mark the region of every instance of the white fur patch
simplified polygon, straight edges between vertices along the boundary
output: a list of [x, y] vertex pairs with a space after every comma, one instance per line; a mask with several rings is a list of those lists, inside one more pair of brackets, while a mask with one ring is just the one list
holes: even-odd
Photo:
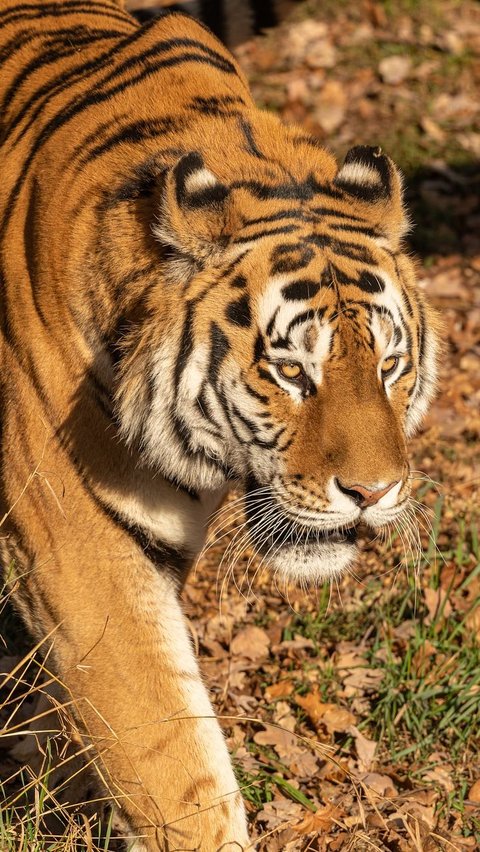
[[355, 162], [346, 164], [342, 167], [337, 177], [338, 181], [365, 186], [381, 186], [381, 177], [378, 171], [363, 164]]
[[[316, 385], [320, 384], [322, 377], [322, 365], [328, 356], [332, 330], [328, 324], [322, 324], [317, 316], [303, 321], [297, 325], [290, 326], [293, 321], [309, 308], [309, 301], [294, 300], [290, 301], [285, 299], [282, 293], [283, 288], [296, 280], [293, 276], [278, 275], [270, 278], [258, 305], [259, 325], [264, 333], [274, 317], [273, 329], [265, 340], [268, 357], [272, 359], [269, 369], [278, 384], [299, 403], [302, 397], [300, 389], [283, 378], [276, 368], [274, 361], [290, 359], [301, 364], [306, 374]], [[268, 346], [288, 336], [288, 346]], [[307, 341], [312, 344], [307, 346]]]
[[188, 175], [185, 181], [185, 189], [187, 193], [196, 193], [213, 186], [217, 185], [219, 182], [215, 175], [207, 168], [202, 168]]

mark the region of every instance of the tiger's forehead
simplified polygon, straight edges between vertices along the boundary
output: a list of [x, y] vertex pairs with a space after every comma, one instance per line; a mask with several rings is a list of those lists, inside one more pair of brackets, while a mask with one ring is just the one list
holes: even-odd
[[[343, 256], [327, 247], [322, 249], [306, 241], [292, 240], [263, 247], [263, 270], [257, 269], [252, 296], [253, 312], [266, 345], [273, 356], [281, 357], [294, 352], [300, 352], [314, 358], [321, 352], [323, 357], [344, 345], [345, 335], [360, 342], [361, 346], [385, 351], [393, 340], [399, 344], [405, 337], [401, 284], [392, 263], [378, 264]], [[380, 256], [387, 253], [379, 251]]]

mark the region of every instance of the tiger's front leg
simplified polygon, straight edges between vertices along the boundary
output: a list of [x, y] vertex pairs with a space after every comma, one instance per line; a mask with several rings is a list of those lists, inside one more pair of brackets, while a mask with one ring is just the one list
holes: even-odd
[[139, 852], [190, 850], [233, 852], [249, 848], [244, 807], [221, 729], [215, 716], [192, 649], [189, 633], [173, 582], [146, 561], [118, 571], [117, 576], [96, 574], [83, 589], [84, 612], [66, 603], [63, 620], [68, 629], [58, 631], [55, 648], [59, 673], [74, 697], [79, 719], [88, 738], [98, 751], [99, 771], [129, 828], [132, 850]]

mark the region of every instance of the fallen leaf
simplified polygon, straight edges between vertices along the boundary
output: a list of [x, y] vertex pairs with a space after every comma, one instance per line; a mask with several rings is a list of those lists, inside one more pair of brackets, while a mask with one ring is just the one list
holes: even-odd
[[294, 830], [300, 835], [304, 835], [316, 832], [328, 832], [333, 826], [343, 815], [343, 810], [339, 807], [329, 802], [325, 807], [319, 809], [314, 813], [307, 813], [304, 817], [301, 822], [294, 826]]
[[424, 677], [427, 672], [431, 669], [432, 665], [435, 661], [436, 655], [436, 648], [427, 638], [420, 647], [416, 651], [412, 658], [412, 668], [415, 674], [420, 677]]
[[398, 795], [398, 791], [392, 779], [388, 776], [373, 772], [374, 773], [367, 773], [360, 778], [361, 783], [371, 790], [372, 790], [380, 796], [391, 798]]
[[231, 653], [236, 656], [242, 656], [254, 661], [266, 658], [269, 654], [270, 640], [266, 632], [262, 629], [252, 624], [238, 632], [232, 641], [230, 647]]
[[300, 651], [306, 649], [313, 649], [315, 646], [312, 640], [303, 636], [296, 634], [292, 640], [284, 640], [272, 649], [275, 651], [280, 650], [285, 650]]
[[297, 739], [294, 734], [287, 730], [276, 726], [266, 724], [264, 731], [257, 732], [253, 738], [256, 743], [260, 745], [272, 745], [280, 758], [291, 756], [293, 751], [297, 748]]
[[407, 800], [399, 810], [399, 813], [403, 815], [423, 822], [431, 830], [435, 828], [436, 824], [435, 807], [422, 805], [415, 801]]
[[441, 145], [445, 141], [446, 135], [445, 131], [432, 119], [428, 116], [424, 116], [420, 121], [421, 126], [426, 135]]
[[455, 789], [455, 785], [452, 779], [452, 771], [453, 767], [447, 768], [443, 766], [438, 766], [422, 774], [424, 779], [436, 783], [443, 787], [447, 793], [451, 793]]
[[296, 66], [303, 61], [311, 68], [329, 68], [334, 67], [336, 60], [336, 51], [328, 35], [328, 27], [324, 22], [307, 19], [290, 25], [288, 32], [288, 57], [292, 65]]
[[316, 101], [314, 112], [314, 117], [322, 129], [329, 134], [339, 128], [344, 121], [347, 103], [347, 96], [344, 88], [342, 84], [335, 80], [327, 80]]
[[296, 720], [291, 711], [290, 705], [284, 701], [279, 701], [276, 705], [273, 715], [273, 721], [288, 731], [293, 732], [296, 724]]
[[257, 814], [257, 819], [266, 824], [269, 829], [277, 828], [280, 825], [292, 822], [302, 816], [304, 812], [304, 808], [299, 804], [286, 799], [276, 799], [263, 805], [263, 809]]
[[317, 774], [319, 765], [318, 760], [311, 752], [304, 748], [297, 747], [293, 756], [289, 763], [289, 769], [294, 775], [301, 779], [310, 779]]
[[296, 701], [305, 711], [316, 728], [323, 724], [329, 733], [340, 732], [346, 732], [350, 726], [354, 724], [356, 720], [353, 714], [344, 708], [332, 703], [325, 703], [321, 700], [318, 688], [304, 696], [297, 696]]
[[266, 702], [270, 702], [276, 699], [285, 698], [290, 696], [294, 689], [293, 683], [290, 681], [284, 680], [286, 681], [280, 681], [267, 687], [264, 694]]
[[385, 669], [378, 669], [363, 667], [359, 667], [342, 678], [345, 689], [344, 696], [349, 697], [355, 695], [358, 690], [366, 692], [376, 691], [378, 687], [385, 677]]
[[409, 56], [393, 55], [395, 56], [386, 57], [380, 61], [378, 68], [381, 77], [384, 82], [391, 85], [397, 85], [403, 82], [408, 76], [411, 70], [412, 62]]
[[442, 621], [452, 613], [452, 607], [447, 598], [447, 594], [443, 589], [439, 588], [435, 590], [429, 587], [426, 587], [423, 592], [427, 608], [429, 613], [426, 622], [431, 623], [441, 615]]
[[[470, 810], [477, 810], [478, 807], [480, 807], [480, 778], [470, 787], [467, 798], [469, 802], [464, 806]], [[473, 805], [468, 803], [474, 803]]]
[[362, 734], [355, 725], [351, 725], [347, 731], [354, 737], [356, 750], [358, 759], [358, 767], [360, 772], [369, 772], [372, 765], [377, 747], [377, 743], [369, 739]]

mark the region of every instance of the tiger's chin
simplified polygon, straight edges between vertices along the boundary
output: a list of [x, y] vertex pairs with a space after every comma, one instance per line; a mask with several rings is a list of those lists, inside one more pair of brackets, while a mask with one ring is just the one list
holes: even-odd
[[355, 561], [358, 551], [355, 541], [346, 540], [316, 543], [298, 546], [292, 545], [284, 547], [271, 558], [267, 557], [267, 561], [276, 576], [287, 582], [292, 582], [303, 587], [308, 586], [315, 587], [339, 575], [349, 567]]

